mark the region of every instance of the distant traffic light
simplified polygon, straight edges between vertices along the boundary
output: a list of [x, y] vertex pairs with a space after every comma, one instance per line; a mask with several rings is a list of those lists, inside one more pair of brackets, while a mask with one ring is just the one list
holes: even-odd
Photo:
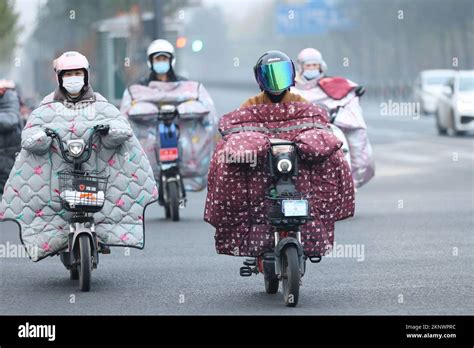
[[176, 43], [176, 47], [179, 48], [183, 48], [185, 47], [187, 42], [187, 38], [183, 36], [181, 36], [177, 38]]
[[194, 52], [198, 52], [202, 50], [203, 46], [203, 42], [200, 40], [194, 40], [192, 44], [192, 51]]

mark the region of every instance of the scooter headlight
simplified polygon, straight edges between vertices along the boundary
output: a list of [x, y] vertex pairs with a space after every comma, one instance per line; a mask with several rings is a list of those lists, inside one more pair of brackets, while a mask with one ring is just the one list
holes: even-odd
[[286, 159], [280, 159], [277, 163], [277, 168], [279, 172], [283, 174], [287, 174], [291, 172], [293, 165], [292, 167], [292, 162], [288, 159], [284, 158]]
[[71, 140], [67, 141], [67, 145], [68, 149], [70, 155], [74, 157], [79, 157], [83, 152], [85, 147], [85, 143], [83, 139], [74, 139], [76, 140]]
[[171, 114], [175, 113], [177, 109], [175, 105], [169, 104], [163, 104], [165, 105], [161, 105], [160, 110], [161, 113], [166, 114]]
[[274, 156], [274, 162], [276, 166], [277, 171], [282, 174], [288, 174], [292, 171], [294, 166], [293, 161], [295, 154], [295, 147], [291, 144], [280, 144], [276, 145], [273, 145], [271, 148], [272, 155]]

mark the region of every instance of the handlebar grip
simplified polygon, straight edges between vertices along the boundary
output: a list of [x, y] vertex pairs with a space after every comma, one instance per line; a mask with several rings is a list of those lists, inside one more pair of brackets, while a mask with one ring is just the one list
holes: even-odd
[[96, 125], [94, 128], [94, 130], [98, 132], [102, 135], [107, 135], [110, 129], [110, 126], [108, 125]]
[[45, 128], [44, 131], [47, 136], [52, 138], [57, 136], [57, 133], [53, 130], [49, 128]]

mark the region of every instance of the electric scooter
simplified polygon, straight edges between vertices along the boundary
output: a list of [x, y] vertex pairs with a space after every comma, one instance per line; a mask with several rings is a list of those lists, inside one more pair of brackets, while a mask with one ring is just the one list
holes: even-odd
[[108, 254], [111, 250], [98, 242], [93, 214], [98, 212], [102, 209], [104, 204], [108, 180], [108, 176], [102, 176], [84, 171], [81, 165], [90, 159], [93, 150], [92, 143], [94, 136], [98, 134], [105, 135], [109, 132], [109, 126], [99, 125], [94, 127], [87, 142], [82, 139], [72, 139], [67, 141], [65, 149], [62, 139], [54, 130], [45, 129], [46, 134], [58, 143], [61, 156], [65, 162], [72, 164], [73, 169], [61, 171], [58, 174], [60, 196], [60, 202], [63, 209], [72, 213], [68, 218], [69, 231], [67, 249], [60, 253], [60, 259], [70, 272], [70, 278], [74, 280], [79, 279], [79, 286], [81, 291], [90, 291], [92, 270], [97, 268], [99, 261], [99, 253]]
[[[270, 173], [273, 180], [266, 197], [270, 202], [267, 219], [273, 230], [275, 243], [273, 251], [267, 252], [255, 259], [247, 259], [240, 271], [240, 276], [250, 276], [254, 274], [263, 273], [266, 292], [270, 294], [278, 293], [279, 283], [282, 283], [284, 302], [288, 307], [295, 307], [298, 303], [301, 280], [305, 273], [307, 256], [304, 254], [301, 239], [300, 226], [311, 220], [309, 202], [303, 194], [296, 191], [294, 179], [298, 174], [298, 157], [296, 144], [289, 141], [277, 139], [270, 139], [271, 144], [268, 156]], [[320, 261], [322, 257], [309, 257], [311, 262], [316, 263]]]
[[[351, 157], [349, 144], [345, 135], [341, 129], [337, 126], [334, 123], [341, 110], [352, 101], [352, 99], [343, 105], [340, 105], [336, 107], [329, 110], [330, 116], [330, 122], [329, 126], [334, 135], [340, 140], [341, 140], [343, 144], [341, 148], [344, 154], [345, 158], [351, 168]], [[361, 97], [365, 92], [364, 86], [359, 86], [354, 89], [356, 97]]]
[[184, 207], [186, 202], [186, 192], [180, 172], [179, 126], [174, 122], [179, 116], [176, 106], [172, 105], [162, 105], [157, 116], [157, 148], [159, 148], [159, 153], [157, 153], [157, 158], [160, 169], [159, 182], [159, 204], [165, 207], [165, 216], [173, 221], [180, 221], [179, 211], [180, 207]]

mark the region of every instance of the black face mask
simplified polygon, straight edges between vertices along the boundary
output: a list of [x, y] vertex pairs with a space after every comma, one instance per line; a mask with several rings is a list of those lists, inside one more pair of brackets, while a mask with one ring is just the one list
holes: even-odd
[[272, 102], [273, 103], [277, 103], [281, 102], [281, 101], [285, 95], [287, 91], [286, 89], [285, 91], [278, 95], [276, 95], [269, 93], [266, 90], [265, 92], [268, 96]]

